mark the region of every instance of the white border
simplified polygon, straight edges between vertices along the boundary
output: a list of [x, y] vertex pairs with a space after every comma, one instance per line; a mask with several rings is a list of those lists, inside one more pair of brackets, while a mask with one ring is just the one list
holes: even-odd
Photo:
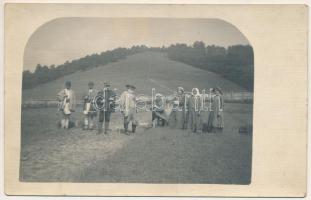
[[[157, 1], [147, 0], [96, 0], [98, 1], [92, 0], [87, 1], [85, 0], [28, 0], [30, 1], [22, 0], [1, 0], [1, 5], [2, 5], [0, 10], [1, 18], [0, 22], [1, 26], [0, 37], [1, 38], [0, 43], [2, 48], [0, 48], [0, 63], [2, 64], [0, 68], [0, 73], [1, 77], [4, 77], [4, 70], [3, 66], [4, 60], [4, 29], [4, 3], [28, 3], [30, 2], [35, 3], [106, 3], [110, 4], [112, 3], [117, 4], [115, 3], [136, 4], [304, 4], [310, 6], [311, 2], [307, 0], [239, 0], [224, 0], [220, 1], [214, 0], [159, 0]], [[67, 197], [39, 196], [6, 196], [4, 193], [4, 79], [1, 79], [0, 86], [1, 97], [0, 100], [0, 135], [1, 133], [0, 154], [1, 169], [0, 176], [1, 176], [0, 183], [0, 199], [8, 199], [12, 200], [17, 199], [55, 199], [55, 198], [63, 200], [68, 199], [104, 199], [119, 199], [130, 198], [132, 199], [136, 197]], [[307, 195], [304, 199], [309, 199], [311, 193], [307, 186]], [[163, 197], [140, 197], [144, 199], [150, 198], [155, 199], [163, 199]], [[308, 148], [308, 166], [310, 165], [310, 148]], [[308, 167], [308, 185], [309, 187], [310, 181], [310, 168]], [[310, 56], [311, 54], [308, 50], [308, 68], [309, 70]], [[204, 198], [205, 199], [211, 199], [216, 200], [223, 199], [225, 198]], [[308, 90], [308, 94], [311, 93], [311, 88], [309, 84]], [[308, 123], [309, 128], [311, 124], [311, 121], [309, 118]], [[307, 96], [309, 97], [308, 103], [311, 104], [310, 95]], [[310, 144], [311, 140], [308, 135], [308, 144]], [[311, 24], [310, 15], [309, 16], [309, 28]], [[310, 77], [311, 73], [308, 69], [308, 77]], [[271, 200], [276, 198], [266, 198], [264, 199]], [[310, 47], [310, 40], [308, 40], [308, 47]], [[233, 198], [238, 200], [247, 198]], [[307, 35], [310, 39], [310, 30]], [[310, 113], [311, 109], [308, 106], [308, 112]], [[174, 199], [178, 197], [170, 197], [170, 199]], [[291, 198], [279, 198], [282, 199], [293, 199]], [[182, 198], [185, 199], [194, 199], [194, 198]], [[200, 198], [194, 197], [197, 199], [204, 199]], [[253, 199], [260, 199], [258, 198], [250, 198]], [[308, 132], [309, 135], [309, 129]]]

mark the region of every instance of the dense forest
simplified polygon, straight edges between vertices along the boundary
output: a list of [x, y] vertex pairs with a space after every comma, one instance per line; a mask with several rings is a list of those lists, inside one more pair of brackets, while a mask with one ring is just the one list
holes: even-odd
[[214, 72], [221, 75], [225, 78], [234, 82], [250, 91], [253, 91], [254, 77], [254, 61], [253, 50], [251, 46], [247, 45], [238, 45], [230, 46], [227, 48], [222, 47], [213, 45], [209, 46], [205, 46], [204, 42], [194, 42], [193, 46], [188, 46], [185, 44], [178, 44], [172, 45], [167, 48], [168, 56], [170, 59], [181, 62], [206, 70]]
[[34, 72], [27, 70], [23, 71], [23, 89], [32, 88], [36, 86], [56, 79], [69, 74], [79, 71], [87, 70], [96, 67], [102, 66], [125, 58], [130, 55], [146, 51], [157, 51], [166, 53], [170, 59], [188, 64], [192, 66], [217, 73], [229, 80], [234, 82], [250, 91], [253, 91], [254, 67], [254, 59], [252, 46], [246, 45], [238, 45], [230, 46], [227, 48], [212, 45], [207, 47], [203, 42], [198, 41], [193, 43], [193, 45], [179, 44], [174, 44], [168, 47], [147, 47], [143, 45], [138, 46], [134, 46], [130, 48], [118, 48], [110, 51], [106, 51], [99, 54], [88, 55], [82, 58], [70, 61], [72, 62], [67, 61], [63, 64], [57, 66], [53, 65], [49, 66], [38, 64]]

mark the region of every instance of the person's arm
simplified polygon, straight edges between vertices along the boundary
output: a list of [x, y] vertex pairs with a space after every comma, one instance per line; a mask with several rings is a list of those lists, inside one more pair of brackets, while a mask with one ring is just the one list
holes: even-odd
[[221, 111], [223, 111], [224, 107], [224, 103], [223, 96], [220, 97], [221, 107]]
[[60, 90], [62, 91], [58, 92], [57, 96], [57, 100], [60, 101], [62, 101], [64, 96], [64, 90]]
[[135, 112], [138, 113], [138, 110], [136, 106], [137, 100], [136, 101], [136, 96], [137, 95], [133, 94], [133, 99], [131, 100], [133, 100]]
[[71, 111], [74, 112], [75, 110], [76, 103], [76, 99], [74, 91], [72, 91], [72, 96], [70, 100], [71, 102]]
[[83, 93], [82, 100], [84, 102], [86, 102], [90, 97], [88, 93]]
[[217, 118], [220, 114], [219, 115], [220, 109], [220, 98], [217, 94], [217, 96], [215, 96], [215, 113], [217, 114]]
[[124, 112], [125, 106], [125, 93], [124, 91], [121, 95], [120, 100], [120, 107], [122, 114]]
[[199, 97], [198, 95], [198, 115], [202, 114], [201, 113], [202, 107], [202, 98], [203, 98], [201, 94]]

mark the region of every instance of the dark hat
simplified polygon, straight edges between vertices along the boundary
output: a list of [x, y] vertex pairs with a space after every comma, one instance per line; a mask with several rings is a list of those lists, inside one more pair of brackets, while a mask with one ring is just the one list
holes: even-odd
[[93, 81], [89, 81], [88, 85], [93, 85], [94, 87], [94, 82]]
[[135, 90], [137, 88], [135, 86], [128, 84], [127, 83], [126, 88], [130, 88]]
[[218, 86], [214, 89], [216, 90], [220, 93], [223, 94], [223, 93], [220, 87]]
[[215, 92], [215, 88], [210, 88], [211, 93], [212, 92]]
[[67, 86], [71, 86], [71, 82], [70, 81], [66, 81], [65, 84]]
[[110, 84], [107, 80], [105, 83], [104, 81], [104, 86], [110, 86]]

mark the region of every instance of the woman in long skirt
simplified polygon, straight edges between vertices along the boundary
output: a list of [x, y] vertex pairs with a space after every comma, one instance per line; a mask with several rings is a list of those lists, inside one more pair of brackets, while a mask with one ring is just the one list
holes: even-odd
[[186, 117], [185, 116], [186, 112], [185, 111], [185, 97], [184, 90], [182, 87], [178, 87], [177, 92], [174, 93], [173, 103], [173, 107], [169, 120], [169, 124], [171, 128], [184, 129], [186, 128], [185, 121]]
[[186, 98], [184, 91], [185, 90], [181, 87], [178, 87], [178, 108], [176, 114], [176, 127], [180, 129], [186, 129], [186, 111], [185, 106], [186, 102], [185, 98]]
[[213, 89], [212, 97], [212, 101], [211, 108], [209, 116], [208, 123], [207, 131], [210, 132], [222, 132], [224, 127], [224, 119], [223, 114], [224, 104], [222, 94], [223, 94], [220, 88], [218, 87], [217, 87]]
[[211, 102], [210, 103], [211, 95], [211, 89], [207, 95], [205, 92], [203, 93], [201, 99], [202, 97], [202, 109], [200, 113], [202, 129], [202, 132], [205, 133], [207, 132], [208, 125], [208, 121], [210, 112], [210, 108]]

